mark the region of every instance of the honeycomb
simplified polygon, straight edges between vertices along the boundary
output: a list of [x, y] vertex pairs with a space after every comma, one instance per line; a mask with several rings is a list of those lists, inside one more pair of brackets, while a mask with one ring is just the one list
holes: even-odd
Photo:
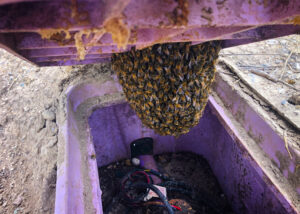
[[131, 106], [141, 120], [143, 124], [152, 129], [159, 135], [172, 135], [177, 137], [188, 132], [193, 127], [198, 124], [208, 100], [208, 96], [215, 73], [215, 65], [220, 49], [220, 45], [217, 41], [212, 41], [193, 46], [189, 43], [175, 43], [159, 44], [140, 50], [131, 49], [129, 52], [113, 54], [112, 59], [112, 68], [116, 71], [126, 97]]

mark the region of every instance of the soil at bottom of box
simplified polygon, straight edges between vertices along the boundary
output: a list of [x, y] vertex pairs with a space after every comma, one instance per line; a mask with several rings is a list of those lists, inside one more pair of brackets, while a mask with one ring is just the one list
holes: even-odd
[[[175, 212], [176, 214], [183, 213], [196, 213], [207, 214], [224, 213], [228, 214], [233, 212], [220, 186], [207, 161], [201, 156], [188, 152], [181, 152], [177, 153], [167, 153], [154, 156], [158, 167], [158, 171], [174, 179], [185, 183], [192, 187], [193, 191], [181, 187], [177, 188], [171, 187], [167, 192], [168, 201], [173, 204], [181, 208], [181, 211], [177, 210]], [[136, 168], [131, 164], [129, 159], [125, 159], [99, 168], [99, 173], [100, 185], [102, 192], [102, 200], [103, 210], [105, 214], [120, 214], [124, 213], [133, 214], [161, 214], [168, 213], [166, 209], [162, 206], [150, 205], [130, 207], [125, 204], [119, 195], [120, 191], [122, 178], [129, 172]]]

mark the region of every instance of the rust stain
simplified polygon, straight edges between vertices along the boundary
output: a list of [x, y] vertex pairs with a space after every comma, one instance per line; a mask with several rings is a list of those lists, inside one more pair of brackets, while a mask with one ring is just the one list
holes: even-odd
[[168, 19], [171, 24], [171, 25], [180, 26], [186, 26], [188, 23], [188, 18], [189, 12], [188, 8], [189, 4], [188, 5], [188, 0], [178, 0], [177, 2], [178, 4], [171, 13], [167, 13], [166, 15]]
[[49, 29], [40, 29], [38, 32], [40, 35], [42, 39], [47, 39], [56, 42], [58, 45], [63, 46], [68, 44], [74, 41], [71, 34], [70, 33], [67, 29], [63, 28], [51, 28]]
[[87, 53], [86, 52], [86, 47], [90, 47], [94, 46], [94, 44], [93, 42], [89, 42], [86, 46], [83, 42], [83, 37], [84, 35], [87, 39], [92, 33], [95, 35], [100, 34], [98, 35], [103, 35], [105, 32], [105, 30], [100, 28], [101, 29], [95, 28], [91, 29], [85, 29], [78, 32], [74, 35], [76, 50], [77, 48], [78, 59], [80, 60], [84, 60]]
[[300, 186], [300, 169], [299, 171], [300, 164], [298, 164], [295, 166], [295, 170], [294, 173], [293, 173], [289, 171], [288, 172], [288, 180], [292, 185], [295, 188], [299, 188]]
[[72, 58], [68, 57], [63, 60], [64, 62], [64, 63], [70, 60]]
[[137, 41], [137, 31], [138, 30], [134, 29], [132, 30], [131, 31], [131, 35], [129, 40], [129, 44], [135, 44]]
[[278, 159], [280, 164], [279, 165], [279, 169], [283, 174], [283, 171], [287, 169], [287, 171], [290, 163], [289, 157], [286, 156], [281, 153], [282, 152], [276, 151], [276, 153], [275, 154]]
[[253, 133], [252, 128], [250, 125], [248, 132], [247, 132], [250, 137], [258, 144], [261, 145], [264, 140], [263, 135], [262, 137], [262, 133], [261, 135], [260, 132], [258, 136]]
[[213, 11], [211, 7], [203, 7], [201, 11], [202, 11], [201, 15], [201, 19], [202, 18], [207, 20], [209, 25], [211, 25], [211, 24], [213, 20]]
[[123, 21], [121, 18], [112, 18], [105, 22], [104, 27], [105, 31], [111, 34], [112, 36], [113, 42], [117, 44], [118, 49], [122, 48], [125, 49], [128, 43], [130, 36], [130, 31], [128, 27]]
[[76, 50], [77, 48], [78, 59], [83, 60], [85, 58], [86, 52], [85, 47], [83, 41], [83, 36], [86, 35], [86, 37], [90, 37], [89, 36], [91, 32], [88, 30], [82, 30], [78, 32], [74, 35]]
[[297, 16], [291, 20], [291, 23], [295, 25], [300, 25], [300, 16]]
[[[294, 188], [298, 188], [300, 185], [300, 170], [298, 169], [300, 166], [300, 164], [294, 164], [296, 165], [294, 171], [292, 172], [289, 168], [290, 165], [294, 163], [292, 162], [288, 156], [282, 154], [281, 152], [277, 151], [276, 154], [275, 154], [278, 159], [280, 164], [279, 168], [282, 173], [285, 171], [283, 170], [287, 170], [288, 173], [287, 178], [289, 182]], [[299, 163], [299, 159], [300, 158], [296, 157], [296, 163]]]
[[57, 28], [55, 29], [52, 28], [48, 29], [42, 29], [37, 32], [41, 35], [42, 39], [52, 39], [53, 37], [54, 36], [59, 34], [60, 36], [62, 32], [63, 34], [64, 32], [64, 37], [63, 35], [62, 39], [71, 39], [71, 36], [68, 30], [63, 28]]

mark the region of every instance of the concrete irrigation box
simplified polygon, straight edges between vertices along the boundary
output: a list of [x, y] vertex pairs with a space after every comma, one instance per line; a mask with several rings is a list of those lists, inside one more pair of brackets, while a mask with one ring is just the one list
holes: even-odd
[[[276, 154], [280, 153], [284, 156], [289, 157], [284, 142], [279, 136], [257, 112], [235, 91], [227, 83], [217, 76], [214, 91], [214, 96], [210, 96], [208, 104], [199, 124], [188, 133], [177, 138], [157, 135], [151, 130], [143, 126], [138, 118], [125, 100], [120, 86], [115, 79], [82, 83], [78, 85], [70, 86], [65, 92], [65, 120], [60, 121], [60, 136], [58, 169], [57, 180], [55, 213], [103, 213], [101, 201], [101, 185], [98, 178], [98, 167], [102, 166], [121, 159], [130, 157], [130, 151], [129, 142], [141, 137], [152, 137], [155, 142], [154, 146], [156, 154], [166, 152], [190, 151], [204, 156], [208, 161], [222, 188], [236, 213], [299, 213], [299, 188], [293, 187], [288, 179], [290, 174], [297, 172], [295, 160], [289, 160], [287, 170], [281, 172], [279, 168], [281, 163]], [[239, 120], [242, 114], [243, 120]]]

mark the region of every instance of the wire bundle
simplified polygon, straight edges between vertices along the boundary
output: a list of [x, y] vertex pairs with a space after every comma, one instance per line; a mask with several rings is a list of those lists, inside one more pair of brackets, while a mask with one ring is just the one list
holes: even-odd
[[[153, 185], [153, 181], [150, 175], [151, 171], [152, 170], [145, 170], [141, 169], [143, 170], [135, 170], [130, 172], [126, 175], [121, 183], [121, 196], [123, 200], [127, 205], [132, 206], [153, 205], [157, 205], [159, 206], [163, 204], [166, 209], [167, 209], [169, 214], [173, 214], [175, 209], [180, 210], [180, 208], [176, 206], [170, 204], [167, 199], [157, 187]], [[144, 201], [144, 199], [149, 193], [150, 189], [158, 195], [162, 203], [148, 203]]]
[[[166, 197], [165, 197], [157, 187], [153, 185], [152, 175], [157, 176], [164, 181], [158, 185], [161, 186], [166, 187], [168, 192], [177, 192], [185, 195], [200, 203], [204, 204], [211, 208], [215, 213], [222, 213], [218, 207], [211, 198], [209, 194], [203, 190], [200, 190], [193, 186], [166, 176], [161, 173], [151, 169], [137, 169], [130, 172], [122, 179], [121, 186], [121, 191], [120, 195], [122, 200], [129, 206], [133, 206], [133, 207], [150, 205], [163, 206], [168, 210], [168, 213], [174, 213], [175, 210], [181, 210], [181, 208], [177, 206], [170, 204]], [[159, 197], [160, 201], [152, 200], [145, 202], [144, 199], [149, 193], [150, 189], [156, 193]]]

